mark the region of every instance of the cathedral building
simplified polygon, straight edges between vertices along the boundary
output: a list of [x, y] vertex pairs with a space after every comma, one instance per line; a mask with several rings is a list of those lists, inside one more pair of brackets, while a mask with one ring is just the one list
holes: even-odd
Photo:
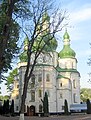
[[[49, 51], [45, 53], [41, 53], [38, 58], [33, 73], [32, 77], [29, 81], [27, 93], [27, 96], [25, 104], [25, 113], [28, 115], [35, 115], [39, 113], [43, 113], [43, 105], [42, 101], [44, 97], [45, 92], [47, 92], [48, 97], [49, 109], [49, 113], [52, 114], [60, 113], [64, 112], [64, 101], [67, 100], [68, 104], [68, 108], [70, 112], [70, 105], [73, 104], [79, 104], [80, 102], [80, 74], [77, 70], [77, 64], [76, 53], [71, 49], [70, 44], [70, 37], [67, 31], [68, 30], [66, 30], [63, 37], [63, 48], [59, 53], [55, 50], [51, 52], [52, 51]], [[23, 87], [24, 83], [24, 75], [26, 67], [26, 62], [23, 61], [23, 62], [18, 63], [18, 67], [17, 65], [18, 70], [18, 74], [15, 78], [14, 87], [13, 91], [11, 95], [11, 99], [14, 99], [15, 108], [15, 112], [19, 112], [22, 94]], [[31, 65], [32, 65], [33, 57], [32, 55], [31, 61]]]

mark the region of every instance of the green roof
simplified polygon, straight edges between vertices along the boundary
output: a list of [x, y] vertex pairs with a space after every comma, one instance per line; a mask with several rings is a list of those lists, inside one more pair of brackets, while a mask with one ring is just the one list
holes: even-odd
[[65, 39], [69, 39], [70, 37], [66, 29], [64, 36], [62, 37]]
[[73, 52], [75, 51], [70, 48], [70, 45], [64, 45], [63, 49], [59, 52], [59, 57], [62, 58], [74, 58], [76, 54], [77, 53]]
[[58, 73], [57, 79], [63, 78], [68, 79], [70, 78], [68, 78], [63, 76], [59, 74]]
[[59, 53], [59, 57], [62, 58], [75, 58], [76, 52], [75, 54], [74, 49], [73, 51], [70, 47], [70, 37], [66, 29], [64, 36], [63, 35], [64, 41], [63, 39], [64, 44], [63, 48]]
[[58, 66], [57, 65], [56, 70], [59, 72], [73, 72], [80, 73], [75, 69], [73, 69], [61, 68]]

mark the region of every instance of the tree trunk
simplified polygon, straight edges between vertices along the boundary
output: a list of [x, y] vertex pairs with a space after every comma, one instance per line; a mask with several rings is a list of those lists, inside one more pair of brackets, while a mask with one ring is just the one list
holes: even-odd
[[20, 117], [19, 120], [24, 120], [24, 113], [20, 113]]
[[24, 113], [25, 111], [24, 110], [26, 97], [27, 93], [27, 89], [29, 78], [25, 76], [24, 83], [23, 93], [22, 96], [21, 101], [20, 114], [20, 119], [18, 120], [24, 120]]

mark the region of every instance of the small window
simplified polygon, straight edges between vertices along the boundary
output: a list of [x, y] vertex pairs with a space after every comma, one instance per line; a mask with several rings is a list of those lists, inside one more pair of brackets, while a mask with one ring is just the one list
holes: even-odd
[[46, 81], [49, 82], [50, 80], [50, 75], [48, 73], [46, 76]]
[[76, 88], [76, 80], [73, 80], [73, 87]]
[[35, 91], [32, 90], [31, 93], [31, 101], [35, 101]]
[[19, 88], [19, 85], [17, 85], [17, 88]]
[[74, 103], [78, 103], [76, 101], [76, 93], [73, 94]]
[[17, 105], [16, 107], [16, 111], [18, 111], [19, 107]]
[[42, 74], [39, 74], [38, 77], [38, 82], [41, 82], [42, 80]]
[[42, 108], [43, 108], [41, 104], [39, 106], [39, 112], [42, 112]]
[[43, 91], [39, 90], [39, 97], [42, 97], [42, 92]]
[[35, 84], [35, 75], [32, 75], [31, 80], [31, 87], [33, 88]]
[[19, 99], [19, 95], [18, 96], [17, 94], [16, 99]]
[[60, 83], [60, 87], [62, 87], [62, 83]]
[[62, 110], [64, 110], [64, 106], [62, 106]]
[[60, 95], [61, 100], [63, 97], [61, 92]]

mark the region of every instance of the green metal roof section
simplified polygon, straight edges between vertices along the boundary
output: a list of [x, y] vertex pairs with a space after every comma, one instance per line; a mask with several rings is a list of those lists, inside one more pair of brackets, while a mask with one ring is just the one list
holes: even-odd
[[54, 65], [46, 64], [38, 64], [38, 63], [34, 66], [52, 66]]
[[66, 79], [70, 79], [68, 78], [63, 76], [59, 74], [58, 73], [57, 79], [65, 78]]
[[61, 68], [58, 66], [57, 65], [56, 70], [59, 72], [73, 72], [80, 73], [75, 69], [73, 69]]
[[70, 48], [70, 38], [69, 40], [70, 37], [66, 29], [64, 36], [63, 35], [64, 41], [63, 39], [64, 44], [63, 48], [59, 53], [59, 57], [62, 58], [75, 58], [76, 54], [77, 53], [73, 52], [75, 51]]
[[77, 53], [73, 52], [75, 51], [70, 48], [70, 45], [64, 45], [63, 49], [59, 52], [59, 57], [62, 58], [75, 58], [76, 54]]

